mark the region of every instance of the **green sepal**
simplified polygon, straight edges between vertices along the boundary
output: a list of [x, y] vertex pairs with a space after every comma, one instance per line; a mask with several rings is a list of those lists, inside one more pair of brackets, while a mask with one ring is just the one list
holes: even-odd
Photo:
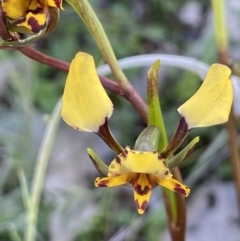
[[147, 152], [150, 151], [157, 150], [159, 142], [160, 133], [159, 129], [155, 126], [149, 126], [143, 130], [136, 140], [134, 150]]
[[160, 131], [161, 134], [157, 150], [160, 152], [167, 146], [167, 136], [163, 119], [161, 109], [158, 91], [158, 75], [160, 67], [160, 61], [159, 59], [155, 61], [151, 67], [148, 72], [148, 87], [147, 91], [148, 97], [148, 126], [152, 125], [157, 126]]
[[101, 174], [105, 176], [108, 176], [108, 171], [109, 171], [108, 167], [100, 158], [92, 149], [88, 148], [87, 147], [87, 151], [89, 156], [93, 163], [95, 167], [98, 171]]
[[194, 149], [196, 145], [199, 141], [199, 137], [195, 137], [185, 148], [176, 155], [167, 161], [167, 166], [168, 164], [169, 169], [171, 169], [178, 165], [189, 156]]

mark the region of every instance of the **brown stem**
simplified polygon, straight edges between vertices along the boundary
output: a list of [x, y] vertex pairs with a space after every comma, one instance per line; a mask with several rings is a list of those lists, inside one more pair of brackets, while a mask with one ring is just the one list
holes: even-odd
[[238, 146], [236, 125], [235, 118], [233, 112], [234, 111], [231, 111], [228, 122], [226, 123], [226, 127], [228, 132], [229, 138], [229, 146], [231, 158], [231, 162], [235, 187], [237, 195], [238, 206], [239, 212], [240, 214], [240, 160]]
[[[240, 157], [238, 148], [237, 133], [235, 117], [233, 111], [234, 110], [231, 110], [228, 121], [226, 124], [226, 128], [228, 132], [229, 140], [229, 146], [231, 158], [231, 163], [236, 192], [237, 194], [238, 207], [239, 211], [239, 217], [240, 215]], [[230, 59], [228, 50], [224, 51], [219, 51], [218, 54], [218, 58], [220, 62], [221, 63], [227, 65], [231, 68], [232, 63], [231, 59]]]
[[[186, 219], [186, 211], [185, 198], [184, 196], [177, 193], [170, 193], [171, 191], [164, 189], [163, 192], [163, 196], [167, 214], [168, 220], [168, 224], [172, 241], [184, 241], [185, 239]], [[182, 183], [182, 179], [180, 171], [178, 167], [176, 167], [172, 169], [172, 173], [174, 178]], [[174, 204], [170, 203], [171, 199], [169, 198], [169, 194], [174, 195], [174, 199], [175, 203]], [[176, 205], [176, 215], [174, 215], [174, 212], [172, 208], [173, 205]]]
[[[69, 69], [70, 63], [63, 61], [45, 54], [44, 54], [41, 52], [30, 46], [28, 46], [17, 50], [19, 51], [28, 57], [36, 61], [49, 66], [62, 70], [67, 72]], [[119, 88], [118, 84], [107, 78], [103, 76], [99, 76], [99, 78], [103, 86], [107, 89], [119, 95], [124, 96], [124, 94], [120, 88]]]
[[[177, 217], [176, 222], [173, 228], [172, 227], [171, 237], [172, 235], [172, 240], [181, 241], [181, 240], [184, 241], [185, 239], [186, 220], [186, 209], [185, 198], [184, 196], [177, 193], [175, 195], [176, 199], [177, 213]], [[182, 181], [181, 173], [179, 169], [180, 168], [173, 168], [172, 171], [173, 177], [179, 181]]]
[[[124, 90], [121, 89], [117, 83], [103, 76], [99, 76], [99, 78], [104, 87], [109, 90], [115, 93], [124, 97], [130, 102], [140, 115], [146, 124], [147, 122], [147, 108], [146, 104], [142, 98], [132, 85], [128, 85], [128, 88]], [[19, 50], [19, 51], [28, 57], [36, 61], [52, 67], [57, 68], [64, 71], [68, 71], [69, 69], [70, 64], [66, 62], [50, 56], [44, 54], [30, 46], [28, 46], [17, 50]]]

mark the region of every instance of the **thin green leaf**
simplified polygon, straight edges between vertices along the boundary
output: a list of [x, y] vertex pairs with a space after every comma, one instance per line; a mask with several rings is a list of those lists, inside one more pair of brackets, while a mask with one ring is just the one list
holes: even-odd
[[160, 60], [156, 60], [151, 67], [148, 73], [148, 92], [147, 90], [148, 96], [148, 125], [153, 125], [158, 127], [160, 131], [161, 136], [159, 141], [158, 150], [160, 153], [167, 145], [167, 136], [163, 119], [161, 109], [158, 91], [158, 75], [160, 67]]
[[99, 172], [99, 173], [104, 175], [105, 176], [109, 175], [108, 174], [108, 167], [100, 158], [92, 149], [88, 148], [87, 147], [87, 151], [89, 156], [93, 163], [95, 167]]
[[180, 164], [180, 162], [181, 162], [186, 159], [189, 155], [194, 149], [196, 145], [199, 141], [199, 137], [195, 137], [183, 150], [176, 155], [174, 156], [169, 160], [167, 162], [168, 167], [171, 169]]

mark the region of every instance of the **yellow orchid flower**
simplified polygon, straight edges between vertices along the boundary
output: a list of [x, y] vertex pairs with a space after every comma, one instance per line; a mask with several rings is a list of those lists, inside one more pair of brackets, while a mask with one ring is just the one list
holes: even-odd
[[109, 167], [95, 154], [93, 150], [88, 149], [88, 153], [95, 166], [105, 177], [96, 179], [94, 184], [98, 187], [112, 187], [129, 183], [133, 186], [134, 196], [138, 211], [141, 215], [146, 210], [152, 190], [157, 184], [188, 197], [190, 192], [189, 188], [183, 184], [172, 178], [169, 167], [172, 168], [177, 165], [189, 155], [199, 140], [198, 136], [179, 153], [171, 159], [169, 158], [178, 148], [188, 133], [193, 128], [214, 125], [226, 122], [228, 118], [233, 98], [232, 84], [229, 78], [231, 72], [228, 67], [218, 64], [212, 65], [202, 85], [195, 95], [177, 109], [181, 116], [178, 128], [173, 137], [165, 149], [160, 154], [156, 151], [158, 147], [159, 139], [159, 129], [153, 125], [146, 128], [140, 135], [133, 150], [128, 147], [124, 149], [119, 145], [113, 137], [108, 127], [108, 121], [113, 111], [113, 107], [112, 103], [101, 84], [96, 71], [94, 61], [92, 57], [85, 53], [78, 53], [71, 64], [64, 91], [63, 98], [62, 116], [66, 123], [75, 128], [82, 131], [94, 132], [100, 136], [118, 155], [111, 163]]
[[100, 178], [95, 179], [95, 187], [112, 187], [122, 185], [128, 183], [132, 185], [134, 192], [134, 198], [139, 214], [143, 214], [147, 208], [152, 190], [155, 186], [157, 184], [188, 197], [190, 189], [176, 180], [172, 178], [170, 171], [165, 161], [157, 151], [145, 152], [138, 151], [132, 150], [127, 146], [124, 151], [115, 158], [111, 163], [109, 167], [108, 177]]
[[62, 10], [62, 0], [5, 0], [1, 3], [2, 5], [3, 13], [8, 20], [10, 24], [19, 27], [23, 27], [21, 28], [25, 30], [22, 32], [27, 32], [28, 34], [32, 33], [35, 34], [39, 32], [45, 25], [48, 17], [49, 7], [57, 8], [61, 8]]

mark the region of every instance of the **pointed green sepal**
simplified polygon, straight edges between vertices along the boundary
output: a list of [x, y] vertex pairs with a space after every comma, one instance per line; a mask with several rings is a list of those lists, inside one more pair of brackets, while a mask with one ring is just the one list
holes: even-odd
[[89, 156], [93, 163], [95, 167], [98, 171], [101, 174], [105, 176], [108, 176], [108, 167], [100, 158], [92, 149], [88, 148], [87, 147], [87, 151]]
[[171, 169], [180, 164], [180, 162], [184, 161], [192, 152], [194, 149], [196, 145], [199, 141], [199, 137], [195, 137], [185, 148], [172, 158], [169, 160], [167, 162], [168, 167]]
[[157, 126], [160, 131], [161, 135], [160, 139], [159, 140], [158, 150], [159, 152], [163, 150], [166, 147], [167, 143], [167, 136], [165, 128], [161, 110], [158, 91], [158, 75], [160, 67], [160, 60], [156, 60], [153, 64], [148, 72], [148, 91], [147, 89], [148, 97], [148, 125], [152, 125]]
[[150, 151], [157, 150], [159, 142], [160, 133], [159, 129], [155, 126], [149, 126], [143, 130], [136, 140], [134, 150], [138, 151], [142, 151], [146, 152]]

